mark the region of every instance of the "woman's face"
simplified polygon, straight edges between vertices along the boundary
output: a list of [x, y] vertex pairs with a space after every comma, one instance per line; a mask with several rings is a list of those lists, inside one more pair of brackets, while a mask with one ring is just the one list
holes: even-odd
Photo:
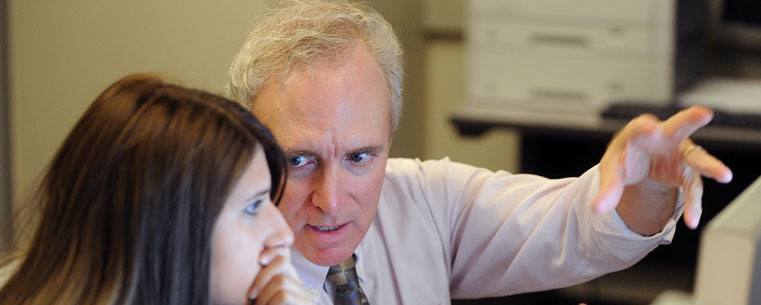
[[[252, 161], [232, 190], [221, 211], [214, 228], [212, 237], [211, 294], [212, 304], [218, 305], [237, 304], [247, 304], [250, 288], [262, 267], [258, 261], [262, 251], [272, 248], [281, 247], [285, 250], [293, 243], [293, 235], [280, 213], [270, 200], [271, 178], [263, 151], [260, 146], [255, 153]], [[288, 251], [281, 251], [287, 255]]]

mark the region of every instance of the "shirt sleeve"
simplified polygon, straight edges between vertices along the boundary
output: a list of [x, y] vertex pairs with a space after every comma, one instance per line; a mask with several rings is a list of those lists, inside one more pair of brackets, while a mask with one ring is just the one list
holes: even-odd
[[577, 178], [549, 179], [534, 175], [509, 173], [502, 171], [495, 172], [445, 160], [417, 162], [419, 179], [426, 205], [431, 209], [435, 225], [449, 247], [450, 273], [450, 292], [453, 298], [479, 298], [558, 288], [577, 284], [610, 272], [620, 270], [633, 265], [660, 244], [669, 243], [673, 237], [676, 223], [682, 212], [681, 196], [672, 217], [660, 233], [645, 237], [629, 229], [615, 210], [604, 215], [595, 215], [589, 206], [599, 191], [599, 174], [597, 165]]

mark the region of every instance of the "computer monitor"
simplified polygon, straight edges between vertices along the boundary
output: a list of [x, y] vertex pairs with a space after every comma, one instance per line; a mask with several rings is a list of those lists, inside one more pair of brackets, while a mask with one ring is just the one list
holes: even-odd
[[740, 305], [761, 304], [761, 176], [745, 190], [716, 216], [711, 220], [702, 234], [702, 240], [699, 252], [697, 276], [692, 296], [673, 292], [665, 293], [655, 300], [654, 305]]
[[761, 304], [761, 178], [759, 178], [739, 196], [715, 217], [708, 225], [702, 236], [701, 248], [699, 254], [698, 271], [694, 293], [697, 305], [722, 304], [730, 305], [735, 304]]

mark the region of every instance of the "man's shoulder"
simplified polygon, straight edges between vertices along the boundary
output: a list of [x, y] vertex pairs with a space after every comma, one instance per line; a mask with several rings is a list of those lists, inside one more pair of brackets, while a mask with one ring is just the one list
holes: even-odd
[[443, 168], [450, 164], [455, 164], [447, 157], [440, 159], [423, 161], [418, 158], [389, 158], [386, 165], [386, 175], [401, 175], [421, 172], [427, 170], [438, 168]]
[[432, 159], [423, 161], [418, 158], [389, 158], [386, 165], [385, 175], [387, 179], [395, 179], [409, 177], [426, 177], [447, 176], [454, 173], [456, 177], [478, 171], [490, 171], [487, 169], [453, 161], [448, 157], [444, 157], [440, 159]]
[[442, 165], [434, 164], [430, 161], [422, 161], [417, 158], [389, 158], [386, 164], [385, 176], [383, 186], [383, 192], [389, 194], [396, 196], [409, 193], [417, 193], [425, 187], [431, 177], [435, 167], [444, 166]]
[[467, 176], [473, 167], [452, 161], [447, 157], [441, 159], [421, 161], [419, 158], [389, 158], [386, 167], [383, 190], [384, 193], [414, 193], [416, 194], [428, 192], [431, 190], [441, 191], [448, 187], [449, 184], [455, 184], [459, 183], [456, 177]]
[[421, 163], [420, 159], [416, 158], [388, 158], [386, 165], [386, 175], [399, 173], [403, 173], [409, 171], [413, 171]]

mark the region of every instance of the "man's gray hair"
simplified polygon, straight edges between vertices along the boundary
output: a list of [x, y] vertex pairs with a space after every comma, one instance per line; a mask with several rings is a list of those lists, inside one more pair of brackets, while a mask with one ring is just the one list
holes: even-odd
[[318, 0], [285, 0], [277, 2], [262, 15], [255, 20], [252, 29], [234, 57], [229, 72], [228, 94], [230, 98], [242, 104], [248, 109], [252, 109], [254, 100], [264, 83], [272, 77], [277, 76], [281, 85], [291, 75], [315, 67], [319, 64], [339, 63], [349, 55], [359, 41], [363, 43], [374, 57], [386, 79], [391, 95], [391, 131], [396, 130], [401, 113], [403, 78], [402, 48], [391, 26], [378, 12], [364, 5], [343, 0], [336, 1]]

